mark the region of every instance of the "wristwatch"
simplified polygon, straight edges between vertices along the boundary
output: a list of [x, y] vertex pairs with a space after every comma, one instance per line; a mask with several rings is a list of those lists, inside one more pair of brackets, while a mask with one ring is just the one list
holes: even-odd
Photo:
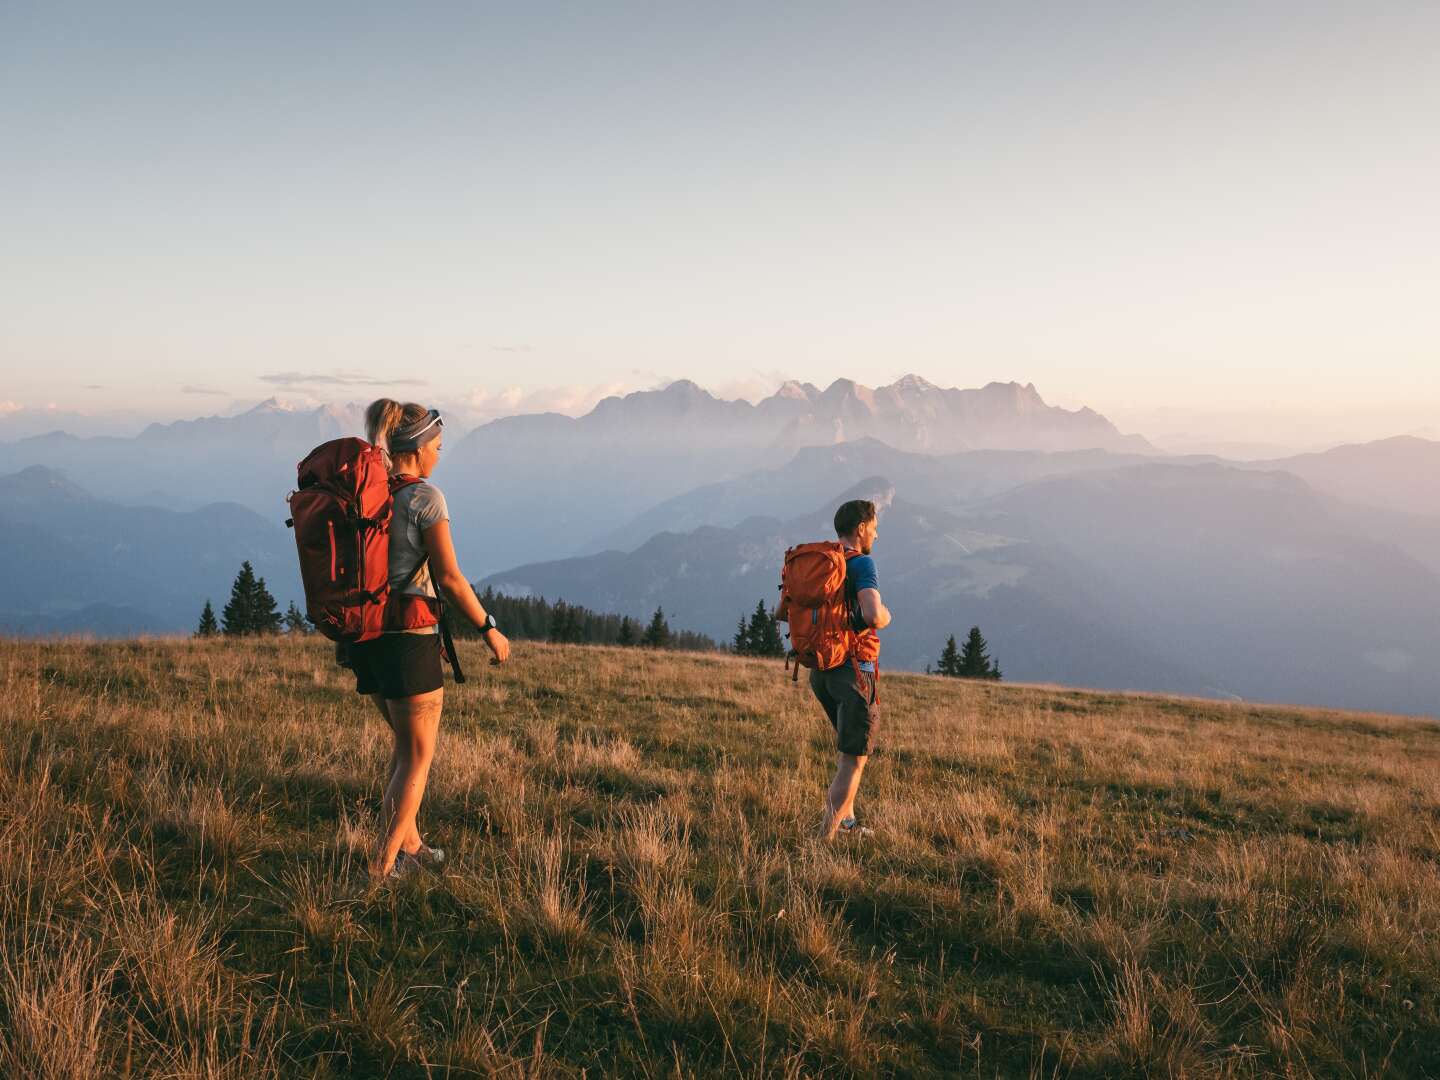
[[481, 625], [479, 629], [483, 633], [493, 629], [498, 629], [496, 621], [492, 613], [487, 613], [486, 619]]

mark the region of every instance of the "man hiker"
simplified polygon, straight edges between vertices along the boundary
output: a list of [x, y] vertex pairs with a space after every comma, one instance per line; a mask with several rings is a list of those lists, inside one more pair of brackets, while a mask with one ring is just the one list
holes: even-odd
[[875, 563], [870, 554], [877, 536], [878, 520], [874, 502], [854, 499], [838, 507], [833, 524], [845, 557], [847, 614], [851, 620], [853, 651], [843, 662], [822, 670], [818, 666], [810, 673], [810, 685], [836, 732], [838, 756], [836, 773], [826, 795], [826, 810], [819, 837], [828, 843], [840, 832], [868, 833], [855, 819], [854, 804], [864, 767], [875, 744], [879, 723], [876, 685], [879, 642], [877, 631], [888, 626], [892, 618], [881, 597]]

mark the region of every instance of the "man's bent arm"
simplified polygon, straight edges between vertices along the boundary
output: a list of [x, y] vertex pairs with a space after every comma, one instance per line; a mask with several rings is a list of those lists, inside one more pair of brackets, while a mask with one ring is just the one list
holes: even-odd
[[891, 623], [891, 614], [883, 603], [879, 590], [872, 588], [866, 588], [858, 591], [857, 598], [862, 617], [869, 626], [876, 630], [883, 629]]

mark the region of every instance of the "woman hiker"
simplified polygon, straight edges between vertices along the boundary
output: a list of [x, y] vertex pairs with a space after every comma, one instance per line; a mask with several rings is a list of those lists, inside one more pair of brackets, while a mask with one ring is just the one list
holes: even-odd
[[[393, 734], [393, 747], [387, 770], [383, 802], [384, 833], [370, 868], [374, 879], [403, 873], [419, 865], [437, 866], [444, 858], [443, 851], [425, 845], [416, 824], [435, 748], [443, 701], [441, 637], [435, 624], [413, 629], [386, 631], [377, 638], [348, 647], [359, 693], [370, 695]], [[443, 423], [438, 411], [381, 398], [367, 408], [365, 416], [368, 442], [389, 451], [390, 475], [420, 479], [395, 490], [389, 540], [389, 584], [392, 592], [434, 601], [437, 586], [460, 614], [480, 629], [497, 663], [509, 658], [509, 642], [483, 608], [457, 563], [445, 499], [438, 487], [426, 482], [440, 458]]]

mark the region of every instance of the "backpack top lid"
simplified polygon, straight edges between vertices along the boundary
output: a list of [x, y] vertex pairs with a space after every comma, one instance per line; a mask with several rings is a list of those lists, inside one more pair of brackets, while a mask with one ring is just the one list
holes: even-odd
[[791, 603], [804, 607], [816, 607], [833, 602], [842, 596], [846, 579], [846, 549], [839, 541], [826, 541], [795, 546], [786, 553], [782, 574], [782, 588], [785, 596]]
[[359, 438], [347, 437], [326, 442], [315, 448], [297, 466], [297, 489], [320, 488], [342, 498], [355, 500], [358, 514], [369, 517], [385, 514], [390, 497], [388, 466], [384, 451]]

